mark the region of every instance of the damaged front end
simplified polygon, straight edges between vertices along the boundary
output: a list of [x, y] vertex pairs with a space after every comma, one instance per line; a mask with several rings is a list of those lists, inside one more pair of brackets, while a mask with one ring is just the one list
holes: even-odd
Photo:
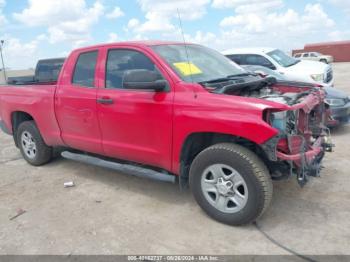
[[326, 126], [329, 119], [329, 110], [324, 102], [325, 93], [322, 89], [316, 88], [299, 89], [299, 92], [289, 92], [289, 88], [276, 86], [272, 95], [265, 96], [264, 99], [288, 105], [288, 109], [281, 111], [273, 109], [269, 109], [264, 112], [264, 120], [280, 131], [277, 135], [261, 145], [271, 165], [269, 165], [273, 178], [282, 178], [286, 176], [297, 175], [298, 183], [302, 186], [307, 182], [309, 176], [320, 176], [321, 162], [326, 151], [331, 152], [333, 145], [331, 142], [329, 129]]

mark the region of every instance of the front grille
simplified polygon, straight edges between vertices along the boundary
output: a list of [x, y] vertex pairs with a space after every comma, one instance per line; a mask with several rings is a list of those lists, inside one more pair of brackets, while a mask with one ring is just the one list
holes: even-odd
[[333, 73], [332, 69], [329, 69], [327, 72], [326, 77], [324, 82], [327, 83], [331, 82], [333, 78]]

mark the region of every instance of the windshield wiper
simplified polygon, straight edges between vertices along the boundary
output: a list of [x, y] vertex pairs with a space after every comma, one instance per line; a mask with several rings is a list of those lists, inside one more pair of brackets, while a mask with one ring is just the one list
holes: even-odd
[[206, 83], [206, 84], [222, 82], [233, 80], [236, 80], [237, 78], [241, 78], [245, 76], [257, 76], [257, 74], [246, 72], [245, 73], [235, 74], [224, 77], [213, 79], [206, 81], [202, 81], [198, 83], [201, 84]]
[[223, 78], [218, 78], [205, 81], [198, 82], [199, 84], [210, 83], [214, 83], [223, 82], [231, 80], [230, 78], [226, 77], [221, 77]]
[[246, 72], [244, 73], [236, 74], [227, 76], [227, 78], [231, 78], [230, 79], [238, 77], [249, 76], [257, 76], [257, 74], [248, 72]]

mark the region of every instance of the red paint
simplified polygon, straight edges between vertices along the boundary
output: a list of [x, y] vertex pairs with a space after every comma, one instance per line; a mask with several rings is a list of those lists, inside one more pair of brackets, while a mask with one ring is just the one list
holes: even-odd
[[[101, 45], [80, 49], [73, 51], [64, 64], [57, 83], [52, 85], [10, 86], [0, 88], [0, 116], [8, 128], [12, 130], [11, 116], [13, 112], [20, 111], [30, 114], [35, 120], [46, 143], [53, 146], [66, 146], [86, 151], [164, 168], [179, 175], [181, 150], [185, 141], [192, 133], [209, 132], [234, 135], [247, 139], [257, 144], [261, 144], [276, 135], [278, 131], [263, 120], [263, 112], [267, 109], [276, 111], [301, 109], [307, 113], [310, 107], [320, 103], [321, 99], [311, 94], [304, 102], [293, 107], [255, 98], [215, 94], [209, 92], [197, 83], [183, 83], [173, 70], [158, 56], [148, 46], [155, 44], [169, 44], [162, 42], [130, 42], [114, 44]], [[170, 85], [170, 92], [159, 92], [119, 89], [105, 89], [105, 70], [107, 50], [117, 48], [126, 48], [140, 51], [150, 58], [157, 66]], [[92, 50], [99, 50], [98, 61], [95, 73], [95, 88], [85, 88], [72, 85], [71, 80], [76, 61], [80, 53]], [[290, 159], [297, 161], [298, 157], [285, 152], [278, 155], [281, 159]], [[98, 98], [113, 99], [113, 104], [105, 105], [95, 103]], [[289, 87], [278, 86], [284, 91], [292, 91]]]

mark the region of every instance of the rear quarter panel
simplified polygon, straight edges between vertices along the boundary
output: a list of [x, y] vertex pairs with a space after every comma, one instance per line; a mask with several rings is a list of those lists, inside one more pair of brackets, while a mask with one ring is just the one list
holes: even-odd
[[0, 118], [4, 121], [6, 126], [11, 132], [13, 131], [12, 124], [12, 114], [15, 112], [24, 112], [32, 116], [36, 123], [46, 144], [51, 145], [63, 145], [60, 136], [60, 131], [56, 119], [54, 111], [54, 97], [56, 85], [24, 85], [22, 86], [0, 86]]

